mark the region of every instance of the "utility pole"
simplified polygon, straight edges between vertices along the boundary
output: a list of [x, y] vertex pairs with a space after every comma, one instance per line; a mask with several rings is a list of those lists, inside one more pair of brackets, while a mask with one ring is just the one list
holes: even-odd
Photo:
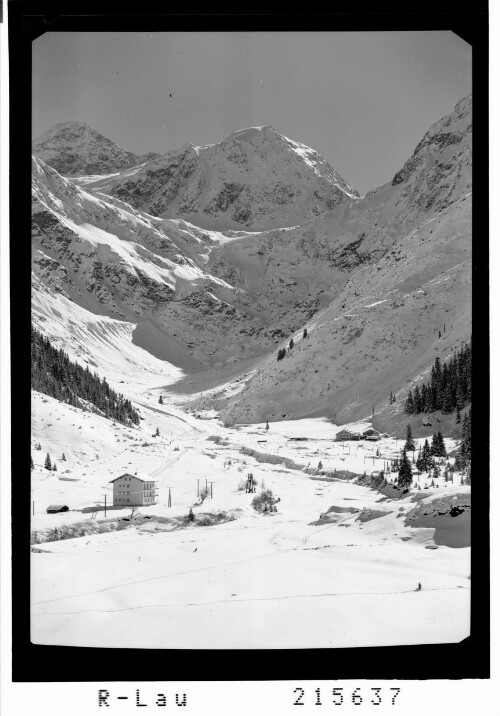
[[199, 497], [199, 485], [200, 481], [198, 477], [197, 482], [197, 497]]
[[34, 500], [32, 503], [32, 513], [34, 517]]
[[208, 494], [208, 483], [207, 478], [205, 478], [206, 480], [206, 485], [205, 489]]
[[171, 493], [171, 486], [169, 486], [168, 489], [169, 490], [168, 497], [168, 502], [167, 507], [171, 507], [172, 506]]
[[210, 481], [211, 489], [210, 491], [211, 495], [211, 499], [213, 499], [213, 485], [215, 481]]
[[106, 517], [107, 500], [107, 496], [105, 493], [104, 499], [105, 497], [104, 504], [104, 516]]

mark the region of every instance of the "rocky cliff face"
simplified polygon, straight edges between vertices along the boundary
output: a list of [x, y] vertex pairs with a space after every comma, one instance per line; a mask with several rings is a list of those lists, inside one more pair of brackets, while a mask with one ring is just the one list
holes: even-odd
[[[457, 104], [453, 113], [432, 126], [394, 181], [375, 190], [359, 202], [339, 206], [315, 221], [282, 233], [283, 239], [275, 233], [257, 236], [254, 250], [266, 265], [258, 288], [272, 295], [271, 267], [278, 267], [281, 277], [295, 271], [295, 285], [283, 281], [281, 291], [297, 291], [301, 281], [315, 287], [319, 310], [306, 324], [309, 336], [303, 340], [300, 333], [290, 334], [280, 346], [285, 347], [292, 336], [296, 345], [281, 362], [272, 354], [257, 370], [241, 394], [218, 406], [229, 423], [327, 414], [339, 422], [370, 416], [374, 403], [390, 423], [392, 414], [400, 412], [411, 381], [429, 366], [437, 354], [444, 358], [471, 333], [471, 105], [469, 97]], [[248, 281], [250, 266], [233, 252], [221, 258], [218, 249], [212, 253], [210, 261], [241, 264]], [[387, 403], [390, 391], [398, 394], [398, 405], [391, 406]], [[245, 241], [235, 247], [242, 250]]]
[[152, 153], [144, 156], [139, 156], [124, 150], [92, 128], [85, 122], [79, 121], [57, 124], [33, 142], [33, 153], [64, 176], [94, 175], [105, 174], [129, 168], [154, 159], [157, 155]]
[[183, 218], [199, 226], [219, 230], [236, 229], [259, 230], [294, 225], [315, 217], [340, 204], [358, 199], [359, 195], [318, 153], [302, 144], [286, 138], [269, 126], [237, 131], [220, 143], [199, 147], [189, 144], [148, 163], [132, 176], [116, 177], [100, 185], [101, 189], [125, 200], [135, 207], [164, 218]]
[[[471, 215], [471, 104], [468, 98], [458, 103], [453, 113], [432, 127], [394, 179], [361, 199], [315, 152], [265, 127], [239, 131], [220, 144], [201, 147], [189, 145], [137, 168], [120, 170], [110, 177], [86, 177], [71, 181], [36, 158], [33, 165], [33, 268], [39, 284], [54, 295], [62, 295], [88, 311], [135, 324], [134, 339], [155, 356], [192, 370], [257, 359], [261, 361], [241, 392], [216, 403], [228, 423], [327, 414], [338, 422], [369, 416], [373, 405], [390, 421], [397, 421], [409, 386], [439, 355], [443, 358], [470, 333]], [[277, 347], [286, 347], [293, 336], [295, 345], [279, 363], [276, 359]], [[398, 396], [397, 405], [387, 405], [390, 391]], [[197, 216], [198, 227], [184, 218]], [[251, 212], [242, 220], [244, 206]], [[261, 222], [267, 229], [254, 230]], [[206, 228], [211, 224], [230, 228]]]
[[297, 306], [284, 302], [280, 311], [273, 313], [272, 299], [266, 296], [258, 297], [224, 279], [208, 267], [210, 253], [220, 245], [240, 240], [200, 229], [183, 221], [158, 219], [135, 209], [118, 199], [84, 189], [46, 165], [38, 158], [33, 159], [32, 241], [34, 275], [50, 290], [97, 314], [134, 322], [138, 325], [137, 338], [154, 334], [155, 354], [190, 368], [230, 362], [264, 354], [292, 328], [296, 328], [310, 315], [311, 306]]

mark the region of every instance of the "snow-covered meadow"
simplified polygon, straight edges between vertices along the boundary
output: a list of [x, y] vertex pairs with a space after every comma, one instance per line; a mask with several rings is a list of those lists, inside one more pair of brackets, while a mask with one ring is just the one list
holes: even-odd
[[[35, 393], [32, 405], [33, 507], [32, 532], [39, 535], [32, 554], [32, 640], [36, 643], [89, 646], [163, 648], [300, 648], [455, 642], [469, 634], [470, 565], [469, 530], [470, 487], [440, 479], [431, 488], [425, 475], [413, 479], [422, 487], [402, 497], [330, 475], [336, 471], [371, 475], [397, 456], [403, 444], [390, 438], [376, 442], [334, 442], [338, 428], [322, 418], [284, 422], [226, 428], [211, 414], [192, 414], [160, 399], [149, 375], [141, 391], [134, 381], [134, 400], [142, 419], [139, 427], [126, 427]], [[134, 472], [158, 481], [158, 504], [138, 509], [139, 517], [124, 522], [131, 509], [85, 512], [84, 508], [112, 503], [111, 480], [124, 472]], [[257, 481], [257, 492], [269, 488], [279, 500], [277, 513], [258, 513], [251, 505], [254, 495], [244, 492], [245, 477], [251, 471]], [[83, 537], [46, 542], [52, 528], [76, 523], [83, 528]], [[205, 514], [230, 514], [230, 520], [209, 527], [196, 524]], [[71, 510], [58, 514], [46, 514], [47, 505], [64, 502]], [[56, 473], [43, 469], [46, 452], [57, 465]], [[198, 491], [212, 484], [212, 493], [200, 504]], [[448, 514], [453, 505], [461, 506], [456, 517]], [[191, 507], [196, 518], [193, 524], [186, 519]], [[368, 422], [349, 427], [364, 429]]]

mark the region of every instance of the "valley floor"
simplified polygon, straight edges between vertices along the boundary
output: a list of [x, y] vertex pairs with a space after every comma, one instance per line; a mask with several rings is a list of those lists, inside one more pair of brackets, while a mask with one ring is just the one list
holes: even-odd
[[[196, 417], [173, 406], [158, 404], [158, 390], [149, 388], [134, 400], [143, 419], [139, 428], [127, 428], [34, 393], [32, 446], [40, 442], [43, 450], [33, 450], [32, 492], [34, 501], [32, 571], [32, 639], [33, 643], [109, 647], [176, 648], [301, 648], [459, 642], [469, 634], [470, 572], [469, 524], [470, 488], [448, 482], [431, 488], [425, 475], [420, 477], [421, 488], [400, 499], [344, 479], [318, 474], [317, 464], [321, 460], [325, 472], [347, 470], [360, 474], [382, 469], [385, 458], [395, 457], [402, 444], [390, 438], [376, 443], [333, 443], [336, 427], [322, 419], [272, 423], [269, 431], [254, 425], [226, 428], [208, 415]], [[159, 481], [158, 504], [138, 509], [143, 518], [125, 522], [131, 510], [96, 511], [95, 517], [82, 509], [112, 503], [111, 480], [126, 471], [134, 473]], [[264, 486], [280, 498], [276, 514], [257, 513], [250, 504], [254, 496], [244, 491], [246, 473], [252, 472], [258, 483], [257, 494]], [[224, 513], [233, 520], [202, 527], [185, 519], [191, 506], [196, 517]], [[82, 525], [82, 537], [49, 541], [68, 524]], [[198, 505], [197, 491], [212, 482], [213, 497]], [[45, 513], [50, 503], [66, 503], [71, 511], [58, 514]], [[42, 465], [48, 451], [57, 464], [57, 472], [48, 472]], [[462, 506], [460, 515], [452, 518], [447, 510], [454, 505]], [[151, 437], [158, 426], [160, 437]]]

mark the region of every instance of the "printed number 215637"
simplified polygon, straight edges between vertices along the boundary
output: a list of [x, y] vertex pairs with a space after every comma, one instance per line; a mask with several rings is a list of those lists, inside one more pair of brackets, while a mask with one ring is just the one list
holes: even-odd
[[[390, 688], [370, 688], [362, 689], [359, 687], [352, 690], [340, 687], [332, 688], [331, 694], [327, 691], [316, 688], [314, 691], [314, 698], [312, 702], [316, 705], [328, 705], [341, 706], [349, 702], [356, 706], [366, 705], [375, 706], [380, 706], [383, 702], [394, 706], [401, 689], [396, 687]], [[295, 700], [293, 705], [298, 706], [305, 706], [307, 700], [311, 704], [311, 700], [306, 698], [306, 690], [298, 686], [294, 691]]]

